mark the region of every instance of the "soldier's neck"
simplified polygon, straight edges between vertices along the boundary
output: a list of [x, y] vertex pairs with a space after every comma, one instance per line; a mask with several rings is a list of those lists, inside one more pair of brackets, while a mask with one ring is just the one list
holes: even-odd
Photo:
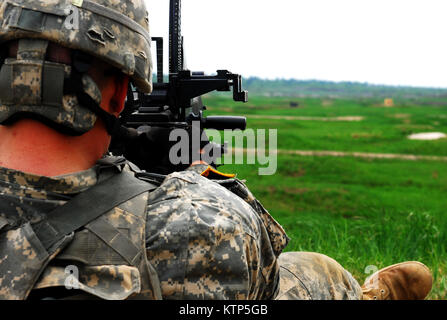
[[76, 172], [86, 170], [92, 167], [101, 156], [106, 152], [110, 142], [110, 138], [99, 120], [93, 129], [82, 136], [74, 137], [64, 135], [38, 122], [26, 119], [18, 122], [11, 126], [0, 126], [0, 166], [37, 175], [46, 176], [57, 176]]

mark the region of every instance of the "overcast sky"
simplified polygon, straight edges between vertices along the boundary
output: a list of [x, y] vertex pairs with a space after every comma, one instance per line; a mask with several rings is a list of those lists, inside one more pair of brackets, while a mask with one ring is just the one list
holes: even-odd
[[[214, 73], [218, 69], [227, 69], [244, 77], [312, 79], [338, 81], [357, 81], [378, 84], [403, 85], [447, 88], [447, 0], [182, 0], [183, 30], [188, 69]], [[169, 0], [146, 0], [148, 6], [152, 36], [164, 36], [168, 43]]]

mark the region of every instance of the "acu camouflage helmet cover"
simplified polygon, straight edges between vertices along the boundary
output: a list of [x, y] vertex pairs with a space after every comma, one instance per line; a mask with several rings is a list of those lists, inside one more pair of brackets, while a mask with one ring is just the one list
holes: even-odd
[[[44, 59], [49, 41], [60, 45], [101, 59], [130, 76], [134, 84], [143, 92], [148, 93], [152, 92], [152, 66], [148, 14], [143, 0], [7, 0], [0, 3], [0, 49], [8, 41], [19, 40], [17, 59], [8, 59], [4, 54], [0, 61], [1, 70], [0, 95], [0, 124], [19, 113], [28, 113], [37, 116], [38, 120], [46, 118], [57, 125], [62, 125], [78, 134], [83, 134], [92, 128], [96, 120], [96, 114], [82, 107], [76, 96], [64, 93], [64, 79], [69, 78], [72, 71], [70, 66], [52, 63]], [[85, 74], [82, 78], [81, 90], [85, 92], [99, 105], [101, 101], [101, 95], [94, 81]]]

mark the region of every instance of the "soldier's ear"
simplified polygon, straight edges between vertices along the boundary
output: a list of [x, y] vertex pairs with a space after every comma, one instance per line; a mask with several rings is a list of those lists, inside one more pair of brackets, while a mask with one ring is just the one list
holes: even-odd
[[127, 96], [129, 83], [129, 76], [125, 75], [115, 76], [115, 91], [113, 97], [111, 101], [112, 113], [117, 116], [123, 111], [125, 105], [125, 101]]

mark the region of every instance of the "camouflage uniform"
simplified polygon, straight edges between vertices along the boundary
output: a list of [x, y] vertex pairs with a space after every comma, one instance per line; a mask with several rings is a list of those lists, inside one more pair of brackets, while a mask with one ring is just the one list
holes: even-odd
[[340, 264], [333, 259], [322, 254], [310, 252], [287, 252], [280, 255], [278, 261], [280, 265], [280, 290], [275, 299], [280, 300], [362, 300], [362, 290], [359, 284], [348, 271], [343, 268]]
[[[99, 165], [89, 170], [59, 177], [41, 177], [0, 167], [0, 299], [19, 299], [55, 296], [59, 298], [70, 297], [114, 299], [273, 299], [301, 299], [358, 298], [358, 285], [342, 267], [328, 257], [306, 253], [290, 253], [279, 256], [289, 241], [283, 230], [254, 197], [242, 182], [234, 178], [217, 179], [201, 177], [203, 168], [198, 167], [169, 175], [153, 190], [142, 193], [119, 205], [73, 232], [65, 234], [54, 243], [41, 240], [48, 234], [57, 233], [47, 221], [52, 212], [100, 184], [102, 177]], [[94, 56], [119, 69], [143, 92], [151, 93], [152, 66], [148, 17], [143, 0], [10, 0], [0, 3], [0, 45], [12, 40], [18, 40], [17, 57], [9, 57], [0, 46], [0, 124], [9, 124], [24, 116], [29, 116], [72, 135], [80, 135], [90, 130], [99, 116], [105, 122], [107, 130], [112, 136], [117, 120], [100, 108], [101, 94], [96, 84], [87, 74], [90, 61], [83, 54]], [[71, 66], [45, 60], [49, 41], [74, 50]], [[71, 12], [79, 14], [79, 26], [67, 27]], [[88, 203], [83, 206], [99, 206], [106, 201], [98, 197], [98, 203]], [[67, 266], [80, 281], [75, 282], [67, 271]], [[116, 167], [118, 171], [130, 172], [129, 167]], [[73, 285], [77, 290], [64, 290], [66, 285]]]
[[[170, 174], [157, 189], [139, 196], [112, 210], [99, 219], [105, 219], [144, 248], [147, 259], [156, 272], [155, 281], [147, 281], [151, 276], [141, 274], [147, 269], [130, 265], [100, 240], [93, 228], [88, 225], [77, 232], [65, 247], [55, 254], [35, 283], [31, 296], [41, 297], [40, 290], [51, 296], [61, 297], [57, 291], [43, 291], [49, 288], [64, 287], [67, 283], [66, 266], [75, 265], [79, 273], [79, 291], [66, 291], [61, 295], [82, 298], [95, 297], [110, 299], [154, 298], [154, 290], [148, 284], [160, 286], [163, 299], [288, 299], [350, 299], [359, 297], [359, 286], [343, 268], [323, 255], [304, 253], [284, 253], [277, 259], [289, 240], [283, 230], [238, 179], [210, 180], [198, 174], [196, 169]], [[36, 176], [0, 167], [0, 219], [2, 232], [10, 231], [29, 222], [33, 225], [44, 219], [46, 213], [63, 204], [72, 197], [96, 184], [98, 180], [98, 167], [86, 171], [54, 178]], [[12, 251], [20, 253], [28, 250], [27, 258], [34, 259], [36, 255], [25, 245], [8, 237], [9, 251], [2, 248], [0, 262]], [[20, 274], [14, 274], [14, 270], [8, 270], [10, 277], [0, 277], [0, 287], [4, 291], [8, 280], [20, 278]], [[144, 227], [133, 229], [144, 216]], [[11, 294], [3, 292], [8, 299], [19, 298]]]
[[[106, 214], [106, 219], [120, 230], [126, 230], [126, 225], [131, 223], [140, 216], [138, 207], [143, 203], [145, 207], [146, 220], [145, 243], [148, 259], [157, 272], [161, 286], [163, 298], [174, 299], [258, 299], [272, 297], [277, 289], [278, 275], [277, 257], [285, 245], [287, 240], [282, 228], [267, 214], [259, 215], [254, 212], [250, 205], [221, 186], [192, 171], [170, 174], [160, 187], [126, 203]], [[108, 255], [107, 259], [92, 252], [81, 254], [75, 251], [87, 250], [97, 239], [87, 228], [77, 231], [73, 241], [52, 260], [35, 285], [35, 289], [64, 285], [68, 275], [64, 272], [67, 265], [76, 265], [79, 269], [80, 289], [103, 298], [118, 299], [130, 297], [139, 292], [141, 284], [137, 270], [112, 257], [110, 252], [101, 247], [98, 251], [103, 255]], [[35, 224], [45, 217], [45, 213], [63, 204], [75, 194], [82, 192], [97, 182], [97, 170], [93, 169], [71, 175], [52, 178], [35, 176], [1, 168], [0, 173], [1, 198], [0, 209], [4, 231], [11, 230], [28, 222]], [[26, 248], [11, 241], [9, 249], [23, 252]], [[110, 283], [123, 283], [112, 291]], [[11, 252], [2, 251], [0, 260]], [[120, 280], [113, 279], [112, 274]]]

